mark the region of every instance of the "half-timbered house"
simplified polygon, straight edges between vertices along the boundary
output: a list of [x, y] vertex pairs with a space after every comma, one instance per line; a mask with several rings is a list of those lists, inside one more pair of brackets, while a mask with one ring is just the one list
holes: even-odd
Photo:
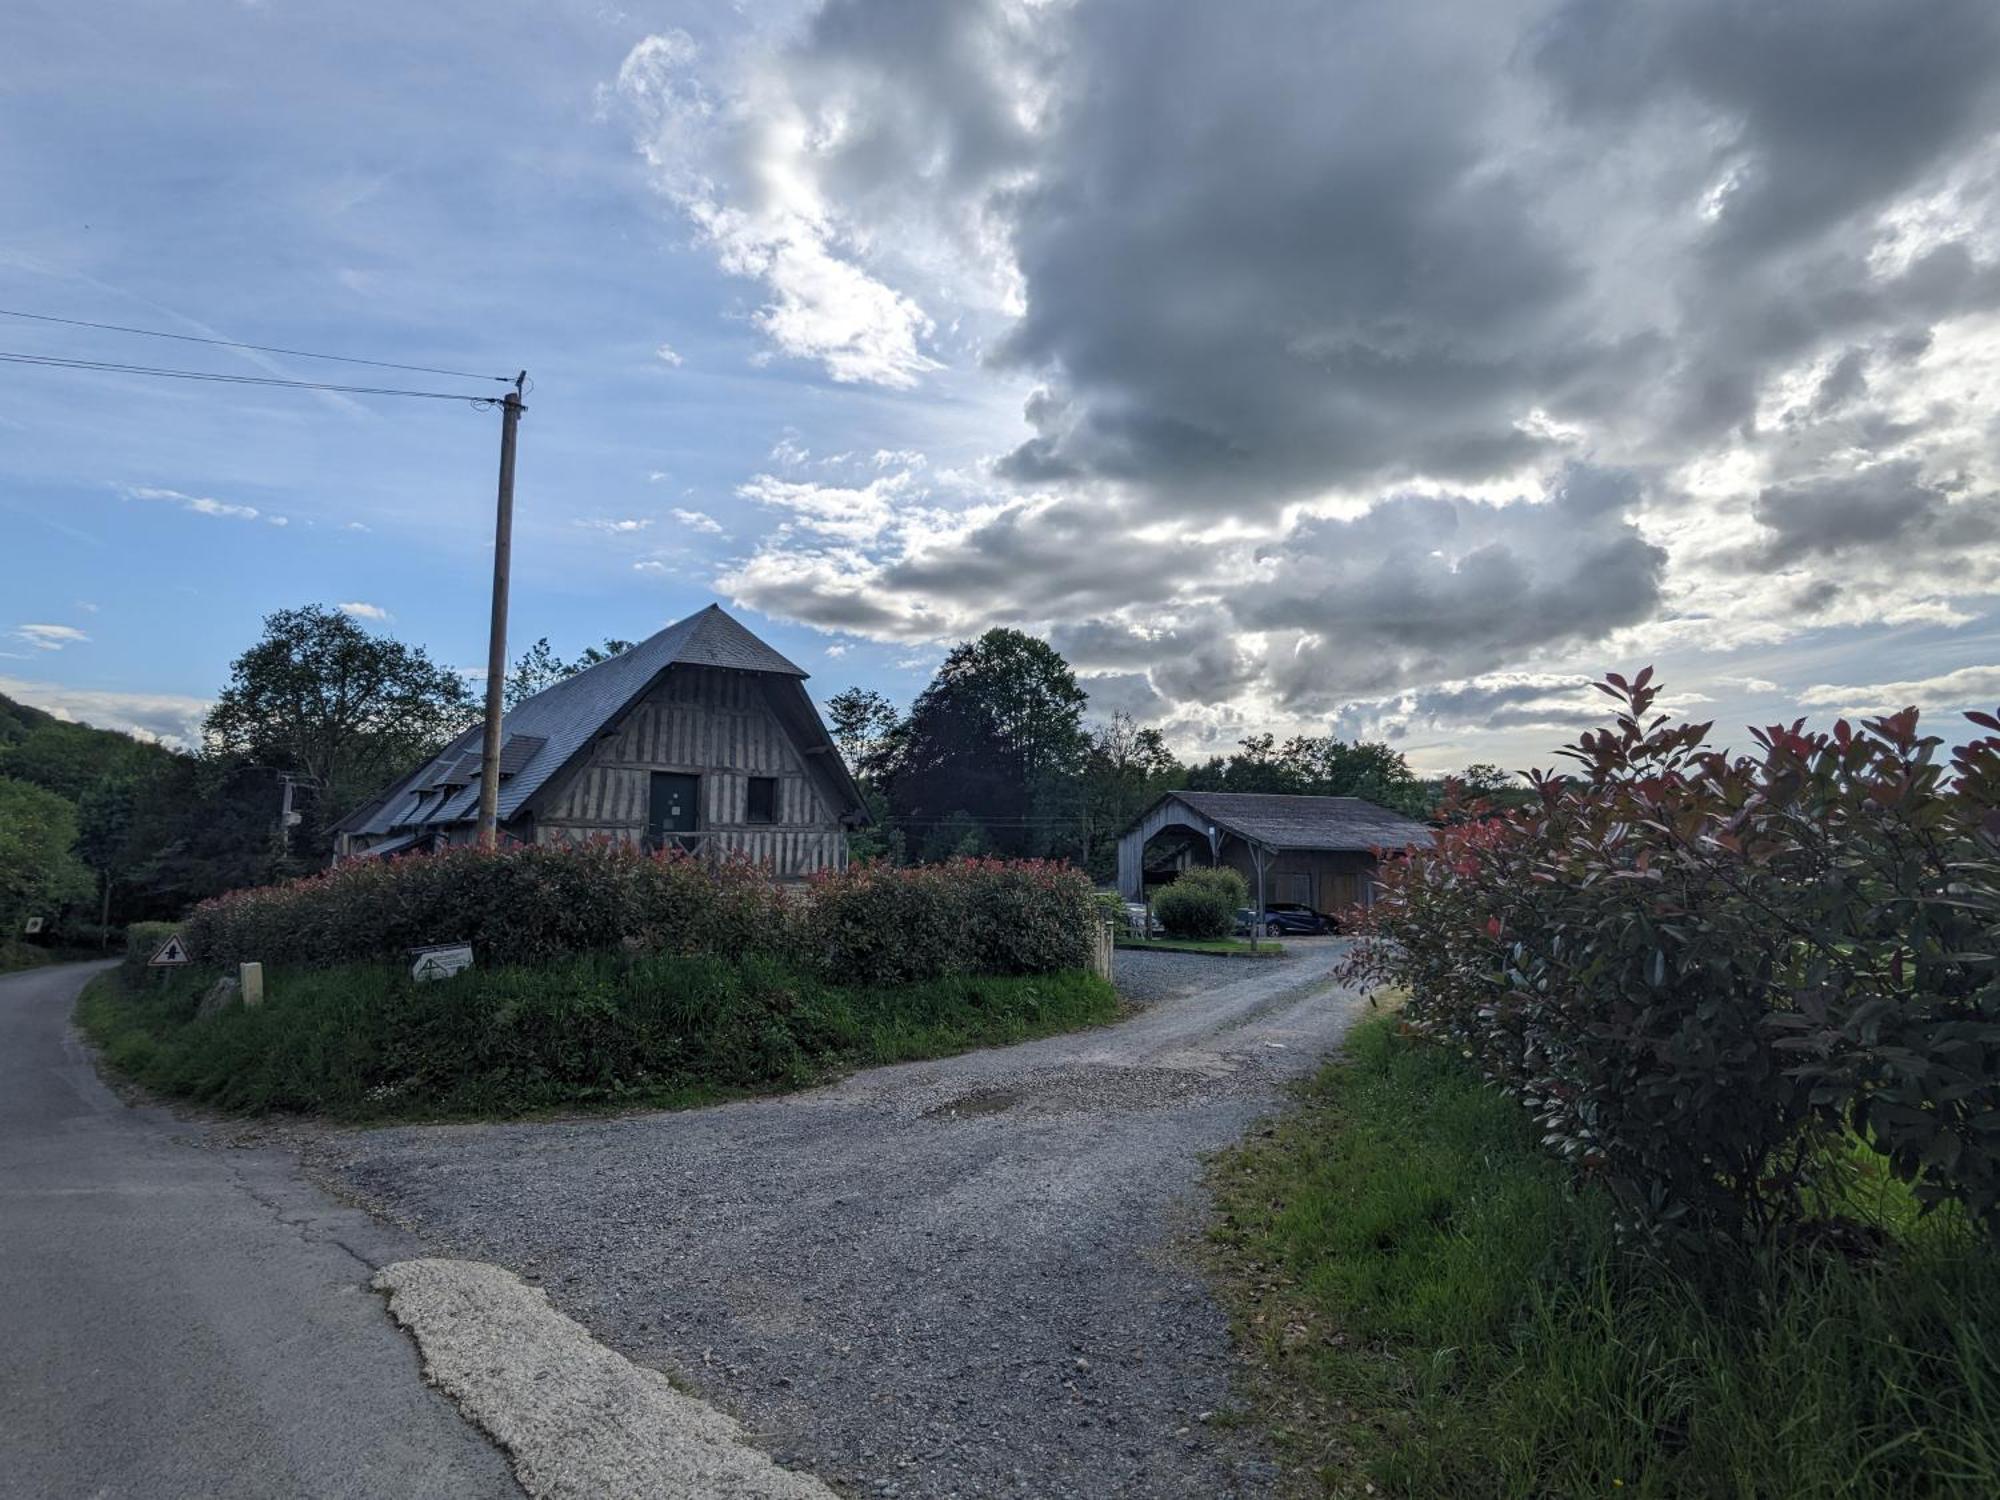
[[[808, 675], [713, 604], [630, 649], [556, 683], [508, 709], [503, 721], [498, 804], [503, 841], [554, 843], [600, 839], [708, 854], [742, 854], [786, 879], [846, 865], [847, 831], [868, 821], [862, 796], [803, 685]], [[336, 856], [347, 859], [469, 843], [476, 837], [483, 732], [475, 727], [336, 827]]]

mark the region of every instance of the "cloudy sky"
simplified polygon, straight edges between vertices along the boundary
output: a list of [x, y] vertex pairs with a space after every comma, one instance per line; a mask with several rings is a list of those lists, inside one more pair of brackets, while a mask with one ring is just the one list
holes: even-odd
[[[1087, 677], [1097, 711], [1130, 710], [1196, 752], [1262, 729], [1392, 737], [1420, 767], [1542, 764], [1590, 709], [1589, 676], [1655, 662], [1686, 710], [1728, 725], [1920, 704], [1942, 711], [2000, 701], [2000, 11], [1987, 0], [1232, 0], [865, 0], [724, 5], [13, 1], [0, 26], [0, 308], [488, 374], [526, 368], [514, 631], [570, 651], [603, 634], [635, 636], [719, 598], [811, 671], [822, 695], [857, 681], [907, 700], [951, 641], [1001, 623], [1045, 633]], [[0, 363], [0, 690], [99, 722], [176, 732], [273, 607], [324, 600], [462, 665], [482, 661], [496, 419], [465, 404], [154, 380]], [[0, 315], [0, 351], [458, 391], [477, 382], [113, 335]]]

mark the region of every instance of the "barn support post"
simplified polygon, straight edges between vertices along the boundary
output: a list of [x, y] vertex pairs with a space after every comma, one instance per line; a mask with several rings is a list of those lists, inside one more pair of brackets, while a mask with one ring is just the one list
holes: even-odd
[[1246, 844], [1257, 877], [1256, 905], [1255, 914], [1251, 927], [1251, 947], [1253, 952], [1258, 951], [1258, 938], [1267, 920], [1266, 901], [1266, 873], [1276, 857], [1275, 851], [1257, 842], [1251, 841]]

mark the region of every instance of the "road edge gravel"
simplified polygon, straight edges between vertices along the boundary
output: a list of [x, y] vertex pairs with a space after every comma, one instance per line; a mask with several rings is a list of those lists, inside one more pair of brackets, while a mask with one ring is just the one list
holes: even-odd
[[839, 1500], [834, 1491], [815, 1478], [782, 1467], [750, 1444], [740, 1423], [706, 1403], [675, 1389], [665, 1377], [604, 1346], [550, 1304], [545, 1292], [499, 1266], [473, 1261], [421, 1258], [391, 1263], [376, 1274], [371, 1285], [388, 1296], [389, 1312], [417, 1343], [425, 1377], [510, 1455], [519, 1483], [536, 1500]]

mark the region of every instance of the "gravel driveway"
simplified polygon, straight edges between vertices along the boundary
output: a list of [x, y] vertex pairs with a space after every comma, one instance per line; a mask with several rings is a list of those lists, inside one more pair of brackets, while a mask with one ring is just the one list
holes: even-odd
[[1254, 1437], [1208, 1421], [1230, 1402], [1227, 1326], [1184, 1252], [1202, 1211], [1200, 1155], [1236, 1139], [1337, 1040], [1360, 1002], [1330, 979], [1339, 940], [1300, 941], [1284, 962], [1121, 951], [1120, 981], [1140, 1013], [1116, 1026], [948, 1059], [871, 1070], [819, 1091], [690, 1111], [588, 1121], [330, 1133], [316, 1146], [317, 1168], [445, 1254], [499, 1262], [543, 1283], [557, 1305], [621, 1352], [658, 1368], [742, 1418], [773, 1456], [861, 1497], [1203, 1497], [1266, 1494], [1276, 1473]]

